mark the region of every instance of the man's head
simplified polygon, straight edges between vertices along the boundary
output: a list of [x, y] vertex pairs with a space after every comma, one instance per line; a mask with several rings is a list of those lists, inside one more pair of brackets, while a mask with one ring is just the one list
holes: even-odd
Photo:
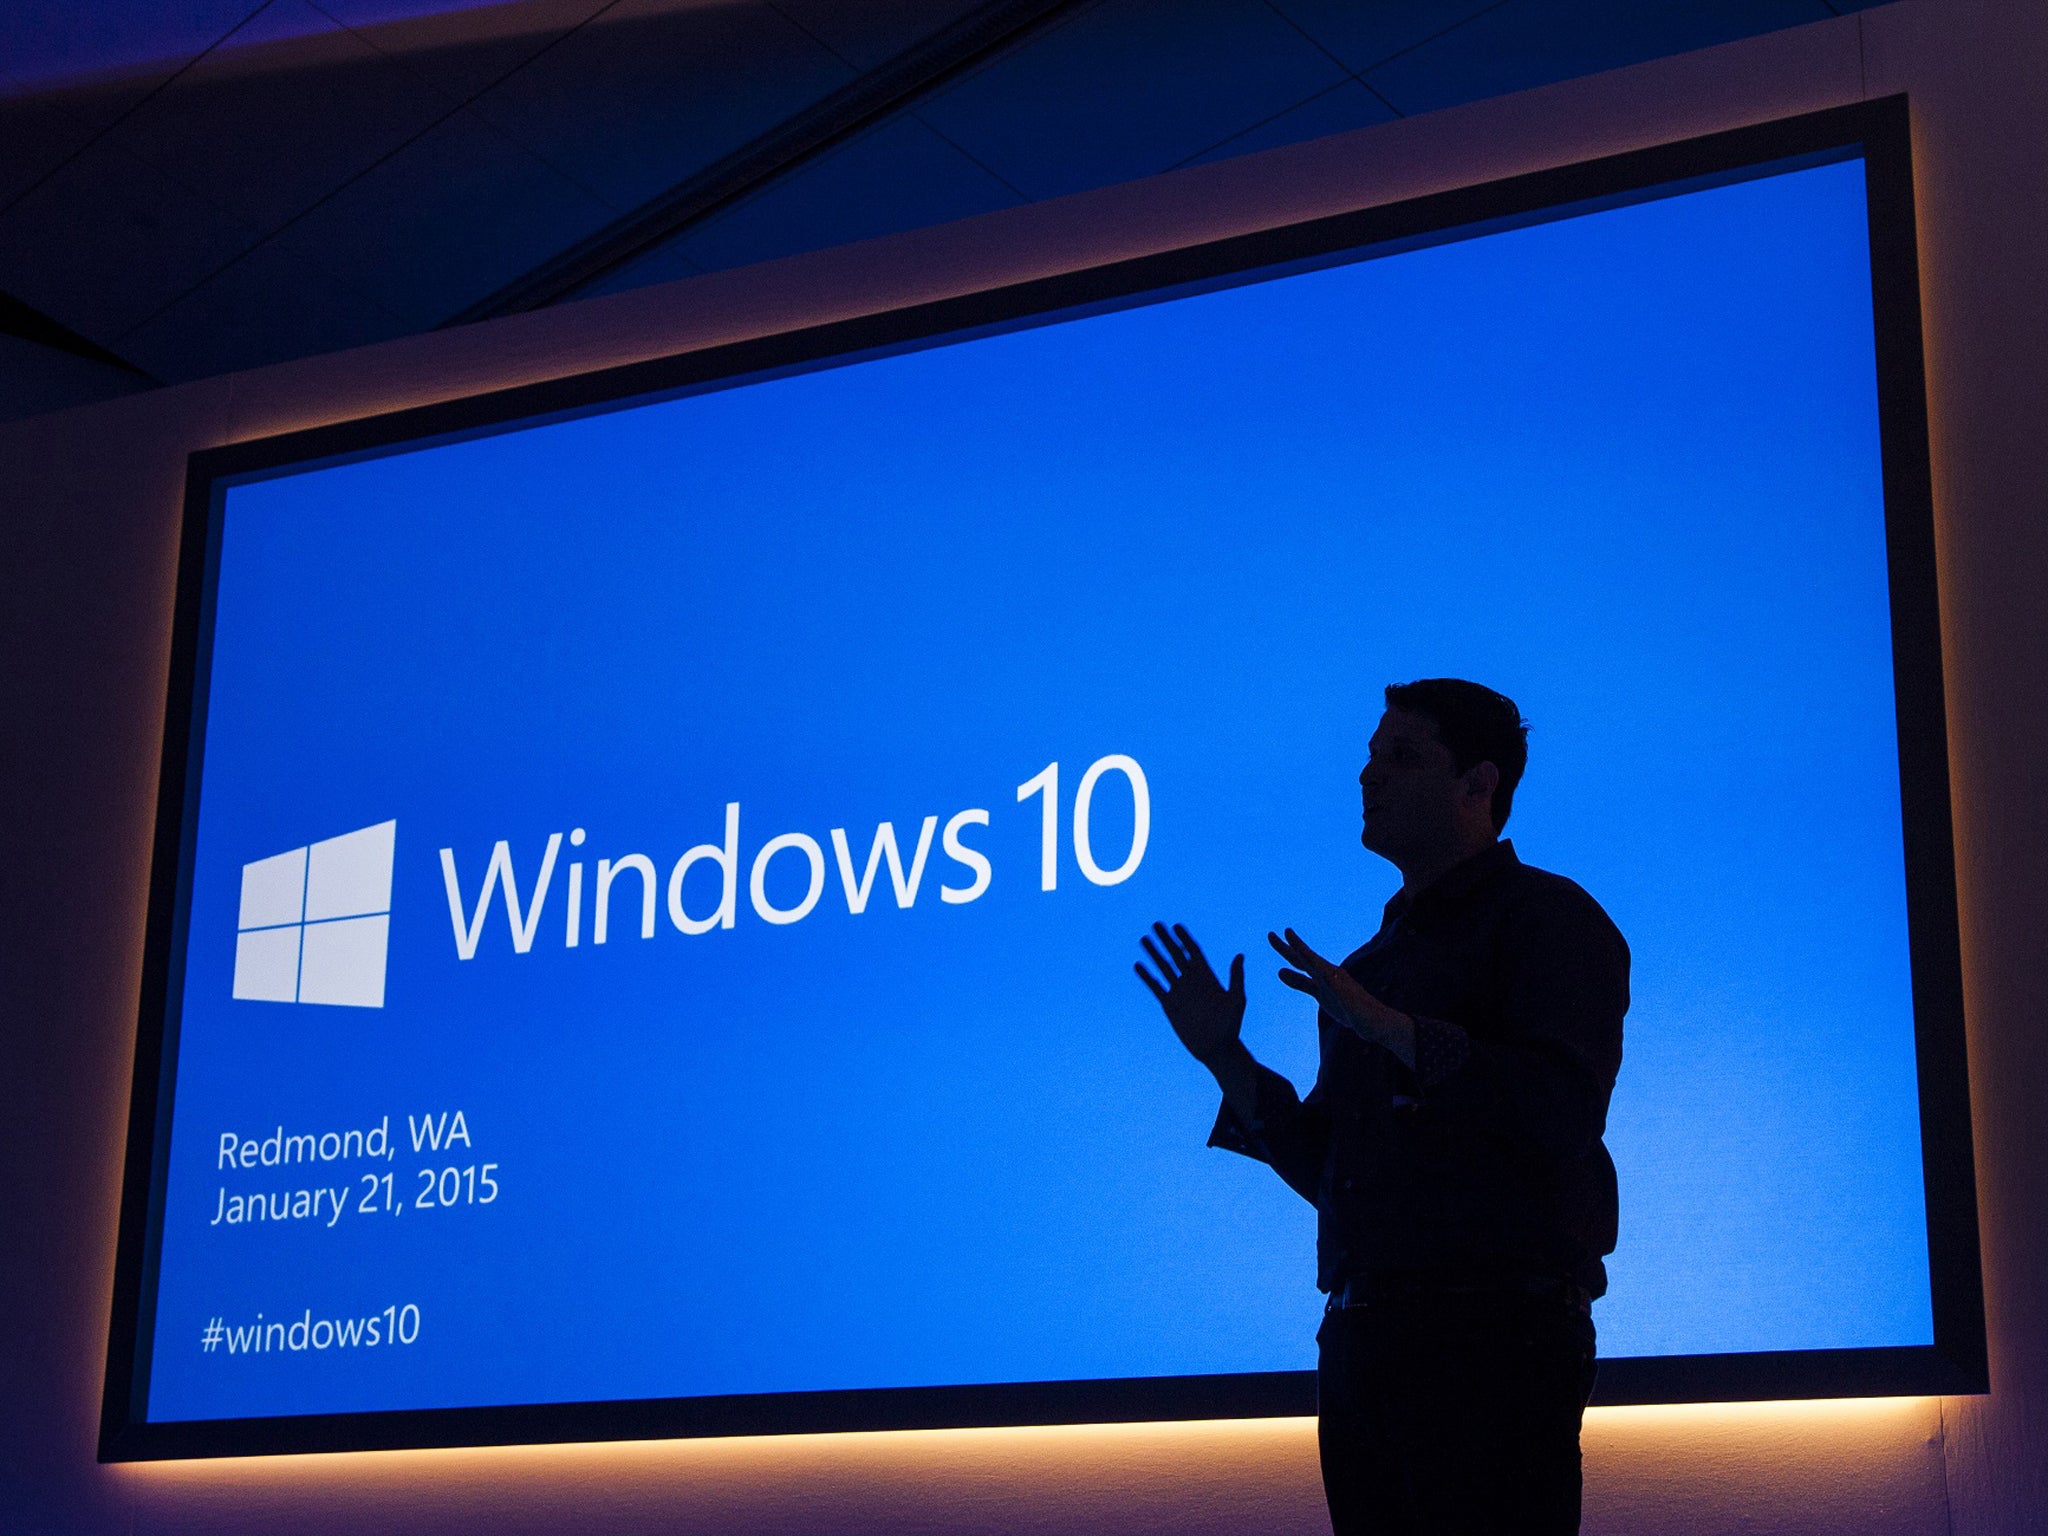
[[1407, 872], [1417, 868], [1445, 866], [1495, 840], [1509, 817], [1514, 791], [1525, 767], [1527, 727], [1513, 701], [1481, 685], [1458, 679], [1427, 679], [1385, 688], [1386, 712], [1371, 740], [1370, 757], [1360, 775], [1364, 823], [1360, 841]]

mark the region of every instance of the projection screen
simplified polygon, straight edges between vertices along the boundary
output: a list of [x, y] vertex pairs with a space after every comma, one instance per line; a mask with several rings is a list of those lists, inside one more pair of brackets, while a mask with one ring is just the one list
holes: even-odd
[[1139, 933], [1164, 917], [1253, 960], [1248, 1043], [1305, 1090], [1316, 1072], [1313, 1006], [1273, 980], [1262, 935], [1285, 924], [1339, 954], [1369, 938], [1399, 875], [1359, 847], [1357, 775], [1387, 682], [1468, 675], [1512, 695], [1534, 726], [1509, 834], [1523, 859], [1572, 876], [1606, 906], [1634, 950], [1634, 997], [1608, 1133], [1623, 1197], [1611, 1289], [1597, 1304], [1604, 1402], [1979, 1389], [1983, 1366], [1904, 105], [1885, 102], [1295, 226], [886, 315], [200, 454], [192, 462], [102, 1455], [111, 1459], [403, 1445], [1313, 1412], [1314, 1211], [1259, 1165], [1204, 1146], [1217, 1097], [1130, 973]]

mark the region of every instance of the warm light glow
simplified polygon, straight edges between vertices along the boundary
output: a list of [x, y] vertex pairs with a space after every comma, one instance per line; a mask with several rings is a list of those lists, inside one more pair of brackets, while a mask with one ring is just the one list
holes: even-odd
[[[134, 1510], [231, 1536], [278, 1530], [316, 1507], [324, 1529], [603, 1530], [633, 1536], [677, 1529], [814, 1531], [854, 1536], [940, 1528], [988, 1536], [1026, 1524], [1037, 1530], [1173, 1529], [1208, 1536], [1245, 1531], [1327, 1532], [1313, 1419], [1282, 1419], [940, 1430], [357, 1453], [129, 1464], [106, 1469]], [[1916, 1398], [1611, 1408], [1590, 1413], [1585, 1438], [1587, 1536], [1629, 1536], [1667, 1528], [1676, 1499], [1707, 1529], [1783, 1529], [1802, 1511], [1822, 1506], [1847, 1516], [1840, 1529], [1871, 1528], [1887, 1510], [1939, 1506], [1942, 1472], [1940, 1400]]]
[[[785, 1471], [859, 1465], [883, 1473], [947, 1466], [1037, 1463], [1065, 1478], [1092, 1464], [1158, 1456], [1224, 1460], [1268, 1454], [1280, 1443], [1299, 1442], [1313, 1450], [1314, 1418], [1292, 1418], [918, 1430], [454, 1448], [203, 1459], [117, 1464], [112, 1472], [145, 1480], [321, 1481], [374, 1483], [385, 1479], [464, 1478], [481, 1471], [582, 1477], [662, 1468], [697, 1475], [781, 1468]], [[1589, 1451], [1606, 1441], [1641, 1437], [1701, 1440], [1766, 1433], [1798, 1436], [1887, 1428], [1935, 1415], [1940, 1401], [1932, 1396], [1598, 1407], [1588, 1410], [1585, 1428]]]
[[861, 1460], [877, 1465], [925, 1460], [1084, 1460], [1108, 1448], [1186, 1451], [1261, 1444], [1315, 1434], [1313, 1417], [912, 1430], [420, 1449], [116, 1463], [108, 1469], [124, 1476], [175, 1478], [274, 1473], [281, 1476], [412, 1477], [469, 1468], [478, 1463], [514, 1463], [536, 1468], [545, 1463], [583, 1473], [606, 1464], [633, 1466], [653, 1461], [706, 1468], [776, 1461], [789, 1466]]
[[1901, 1415], [1934, 1411], [1940, 1399], [1929, 1397], [1891, 1397], [1595, 1407], [1587, 1412], [1587, 1431], [1716, 1428], [1729, 1426], [1806, 1425], [1822, 1422], [1843, 1424], [1894, 1419]]

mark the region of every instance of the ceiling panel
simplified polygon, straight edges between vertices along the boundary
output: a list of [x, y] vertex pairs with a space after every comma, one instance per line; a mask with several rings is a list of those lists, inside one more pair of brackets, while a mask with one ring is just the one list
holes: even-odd
[[475, 102], [477, 112], [623, 212], [641, 205], [705, 166], [748, 143], [853, 77], [854, 72], [765, 3], [727, 3], [673, 9], [654, 0], [626, 0], [596, 23], [579, 29]]
[[868, 133], [684, 236], [677, 245], [695, 266], [709, 271], [969, 216], [1022, 202], [1016, 193], [915, 119], [896, 119]]
[[440, 125], [297, 221], [286, 238], [291, 246], [340, 275], [415, 329], [430, 328], [609, 222], [614, 215], [608, 205], [511, 142], [494, 128], [464, 111]]
[[[779, 128], [829, 94], [975, 12], [985, 0], [122, 0], [0, 0], [0, 288], [115, 351], [176, 378], [431, 327]], [[896, 118], [761, 187], [602, 284], [603, 292], [904, 229], [1265, 148], [1859, 9], [1875, 0], [1078, 0], [1063, 16]]]
[[361, 294], [314, 266], [283, 242], [269, 240], [185, 295], [121, 341], [121, 353], [164, 380], [177, 381], [358, 345], [402, 334], [411, 328]]
[[101, 143], [77, 157], [0, 216], [0, 287], [75, 331], [119, 353], [118, 337], [232, 260], [266, 233], [232, 210], [116, 148]]
[[466, 101], [518, 69], [607, 9], [612, 0], [514, 0], [481, 8], [461, 7], [393, 20], [388, 0], [320, 0], [320, 8], [371, 46], [388, 55], [452, 101]]
[[677, 241], [671, 241], [579, 292], [575, 297], [584, 298], [622, 292], [697, 275], [703, 271], [685, 255]]
[[0, 6], [0, 210], [91, 142], [197, 56], [229, 34], [257, 7], [256, 0], [193, 0], [190, 4], [162, 8], [141, 19], [141, 33], [112, 35], [90, 7], [75, 0], [8, 0]]
[[844, 0], [777, 0], [777, 9], [852, 67], [862, 71], [873, 70], [981, 7], [987, 0], [868, 0], [851, 4]]
[[1365, 71], [1481, 13], [1514, 0], [1392, 0], [1363, 4], [1355, 0], [1273, 0], [1274, 7], [1356, 73]]
[[1831, 16], [1834, 12], [1821, 0], [1660, 0], [1654, 5], [1631, 0], [1510, 0], [1367, 73], [1365, 78], [1405, 115], [1431, 110], [1597, 72]]
[[105, 141], [185, 182], [206, 184], [242, 218], [268, 231], [432, 124], [451, 108], [435, 91], [301, 0], [276, 0], [246, 32], [275, 37], [203, 58], [130, 115]]
[[96, 84], [34, 94], [0, 96], [0, 213], [107, 129], [163, 80], [161, 76], [132, 76]]
[[1055, 26], [925, 103], [918, 113], [990, 169], [1034, 199], [1153, 174], [1298, 104], [1346, 78], [1344, 69], [1260, 0], [1106, 0]]
[[8, 0], [0, 8], [0, 70], [19, 87], [48, 88], [106, 80], [116, 74], [157, 81], [220, 42], [264, 6], [264, 0], [89, 0]]
[[1376, 95], [1360, 82], [1348, 79], [1334, 87], [1193, 157], [1189, 163], [1204, 163], [1312, 139], [1392, 120], [1397, 115]]

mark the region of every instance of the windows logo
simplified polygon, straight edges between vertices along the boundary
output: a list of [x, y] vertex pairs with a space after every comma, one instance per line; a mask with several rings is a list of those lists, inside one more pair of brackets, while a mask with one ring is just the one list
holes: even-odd
[[233, 988], [235, 999], [364, 1007], [383, 1007], [396, 822], [392, 820], [243, 865]]

